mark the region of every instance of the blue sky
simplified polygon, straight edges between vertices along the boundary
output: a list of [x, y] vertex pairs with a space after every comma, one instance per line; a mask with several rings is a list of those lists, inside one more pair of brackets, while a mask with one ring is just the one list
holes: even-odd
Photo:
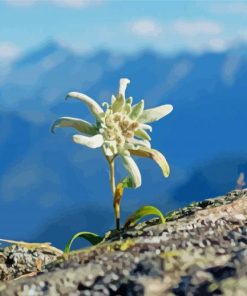
[[4, 60], [13, 58], [30, 48], [35, 47], [49, 39], [54, 38], [77, 51], [86, 52], [104, 48], [119, 52], [135, 52], [145, 48], [152, 48], [165, 53], [175, 53], [179, 51], [186, 50], [201, 52], [206, 50], [221, 51], [239, 42], [247, 40], [247, 1], [217, 1], [213, 0], [203, 1], [174, 0], [170, 1], [163, 0], [130, 0], [117, 0], [113, 1], [105, 0], [0, 0], [0, 59]]

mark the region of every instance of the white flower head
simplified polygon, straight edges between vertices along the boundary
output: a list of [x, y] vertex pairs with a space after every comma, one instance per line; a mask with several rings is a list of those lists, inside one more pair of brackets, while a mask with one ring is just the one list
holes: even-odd
[[133, 97], [125, 98], [125, 94], [127, 86], [131, 81], [126, 78], [120, 79], [119, 90], [117, 94], [112, 96], [111, 100], [111, 104], [107, 103], [101, 104], [106, 108], [104, 111], [96, 101], [84, 94], [76, 92], [70, 92], [66, 98], [75, 98], [86, 104], [94, 117], [96, 121], [92, 124], [81, 119], [69, 117], [63, 117], [55, 121], [51, 129], [54, 132], [57, 127], [72, 127], [81, 133], [73, 136], [73, 142], [86, 146], [90, 148], [96, 148], [101, 147], [104, 153], [108, 157], [115, 157], [120, 154], [124, 166], [129, 173], [132, 187], [136, 188], [141, 185], [141, 175], [137, 165], [131, 156], [131, 154], [138, 156], [151, 158], [156, 161], [161, 168], [165, 177], [169, 176], [169, 167], [163, 155], [156, 150], [152, 149], [150, 144], [151, 138], [147, 131], [152, 131], [152, 127], [147, 124], [156, 121], [167, 115], [173, 110], [172, 106], [168, 104], [153, 108], [144, 110], [144, 99], [132, 106]]

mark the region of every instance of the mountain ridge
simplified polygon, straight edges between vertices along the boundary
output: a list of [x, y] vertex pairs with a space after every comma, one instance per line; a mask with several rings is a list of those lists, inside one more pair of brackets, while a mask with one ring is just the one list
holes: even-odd
[[[118, 87], [119, 78], [128, 77], [131, 81], [126, 94], [133, 96], [135, 101], [145, 98], [146, 108], [168, 103], [174, 104], [174, 111], [160, 122], [153, 124], [152, 146], [164, 153], [171, 167], [171, 176], [163, 181], [160, 171], [151, 161], [137, 160], [143, 174], [143, 187], [136, 191], [126, 191], [125, 209], [136, 208], [144, 203], [156, 204], [166, 210], [166, 203], [175, 207], [191, 201], [197, 196], [202, 197], [219, 194], [231, 190], [241, 170], [245, 171], [247, 139], [242, 135], [246, 125], [247, 59], [245, 52], [240, 49], [234, 49], [221, 53], [205, 53], [201, 55], [186, 53], [171, 57], [148, 51], [133, 55], [112, 54], [106, 51], [79, 55], [51, 42], [47, 49], [37, 47], [37, 52], [46, 53], [33, 60], [33, 52], [28, 63], [28, 55], [25, 56], [26, 64], [16, 64], [0, 84], [0, 121], [2, 128], [0, 135], [0, 161], [1, 165], [0, 178], [0, 199], [3, 211], [0, 226], [0, 232], [5, 236], [10, 234], [28, 237], [38, 229], [43, 219], [47, 225], [54, 215], [64, 212], [81, 201], [86, 210], [89, 205], [88, 199], [93, 201], [96, 214], [100, 209], [101, 198], [98, 187], [103, 198], [111, 196], [106, 165], [99, 153], [73, 144], [71, 140], [72, 130], [59, 130], [55, 136], [50, 133], [50, 126], [54, 120], [61, 116], [70, 116], [83, 118], [89, 121], [93, 120], [86, 108], [80, 102], [72, 101], [65, 102], [64, 98], [68, 91], [81, 91], [96, 99], [100, 103], [109, 99]], [[40, 67], [40, 62], [52, 54], [56, 63], [49, 67]], [[16, 231], [14, 225], [7, 227], [5, 222], [9, 216], [10, 208], [14, 223], [20, 223], [21, 230]], [[218, 161], [224, 162], [225, 155], [227, 166], [217, 169]], [[193, 189], [195, 182], [200, 188], [201, 196]], [[117, 173], [119, 177], [124, 173], [120, 165]], [[208, 177], [215, 174], [217, 180]], [[110, 202], [107, 210], [112, 211]], [[217, 181], [224, 178], [223, 184]], [[153, 196], [163, 197], [157, 200]], [[91, 186], [98, 181], [98, 186]]]

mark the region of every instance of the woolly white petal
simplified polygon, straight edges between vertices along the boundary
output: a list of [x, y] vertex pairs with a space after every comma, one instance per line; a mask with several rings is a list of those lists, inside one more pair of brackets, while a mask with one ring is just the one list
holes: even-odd
[[79, 135], [74, 135], [73, 137], [73, 141], [78, 144], [80, 144], [86, 146], [90, 148], [97, 148], [102, 146], [104, 140], [102, 135], [99, 134], [91, 137], [90, 137]]
[[66, 100], [68, 98], [73, 98], [77, 99], [86, 104], [92, 113], [96, 118], [99, 118], [99, 115], [103, 113], [104, 112], [103, 110], [97, 102], [88, 96], [84, 94], [77, 92], [71, 92], [66, 96]]
[[94, 135], [97, 133], [97, 129], [93, 125], [88, 122], [81, 119], [70, 117], [61, 117], [54, 122], [51, 128], [51, 130], [54, 134], [57, 127], [72, 127], [84, 134], [90, 135]]
[[151, 132], [152, 132], [152, 127], [151, 126], [146, 124], [140, 123], [139, 126], [141, 129], [148, 130]]
[[170, 169], [166, 159], [164, 155], [160, 152], [158, 150], [152, 149], [145, 147], [140, 147], [139, 149], [131, 150], [129, 150], [131, 154], [142, 157], [147, 157], [153, 159], [160, 167], [163, 173], [164, 177], [168, 177], [170, 173]]
[[124, 96], [122, 97], [125, 98], [125, 93], [127, 86], [130, 82], [130, 80], [126, 78], [121, 78], [120, 80], [119, 91], [119, 95], [120, 95]]
[[134, 188], [140, 187], [141, 185], [141, 175], [139, 169], [137, 165], [131, 156], [123, 155], [121, 155], [121, 156], [125, 169], [129, 172], [131, 181]]
[[128, 142], [129, 143], [136, 145], [145, 146], [143, 147], [151, 148], [150, 142], [146, 140], [141, 140], [133, 138], [131, 139], [129, 139]]
[[165, 105], [149, 109], [143, 111], [142, 115], [138, 118], [138, 122], [143, 123], [147, 123], [156, 121], [160, 119], [169, 114], [173, 110], [173, 106], [169, 104]]
[[149, 141], [151, 141], [151, 138], [147, 132], [143, 129], [136, 129], [134, 133], [136, 137]]

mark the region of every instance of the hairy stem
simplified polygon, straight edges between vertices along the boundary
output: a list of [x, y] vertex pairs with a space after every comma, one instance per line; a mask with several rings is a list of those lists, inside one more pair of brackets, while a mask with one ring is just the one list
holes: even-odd
[[110, 172], [110, 179], [111, 189], [113, 197], [113, 203], [115, 216], [116, 222], [116, 229], [119, 230], [120, 230], [120, 205], [118, 201], [116, 201], [116, 192], [115, 175], [115, 166], [114, 162], [115, 158], [117, 155], [116, 155], [111, 158], [107, 156], [106, 157], [107, 160], [109, 164]]
[[109, 159], [108, 162], [109, 162], [110, 172], [110, 179], [111, 189], [113, 197], [115, 196], [116, 187], [115, 182], [115, 170], [114, 159]]

